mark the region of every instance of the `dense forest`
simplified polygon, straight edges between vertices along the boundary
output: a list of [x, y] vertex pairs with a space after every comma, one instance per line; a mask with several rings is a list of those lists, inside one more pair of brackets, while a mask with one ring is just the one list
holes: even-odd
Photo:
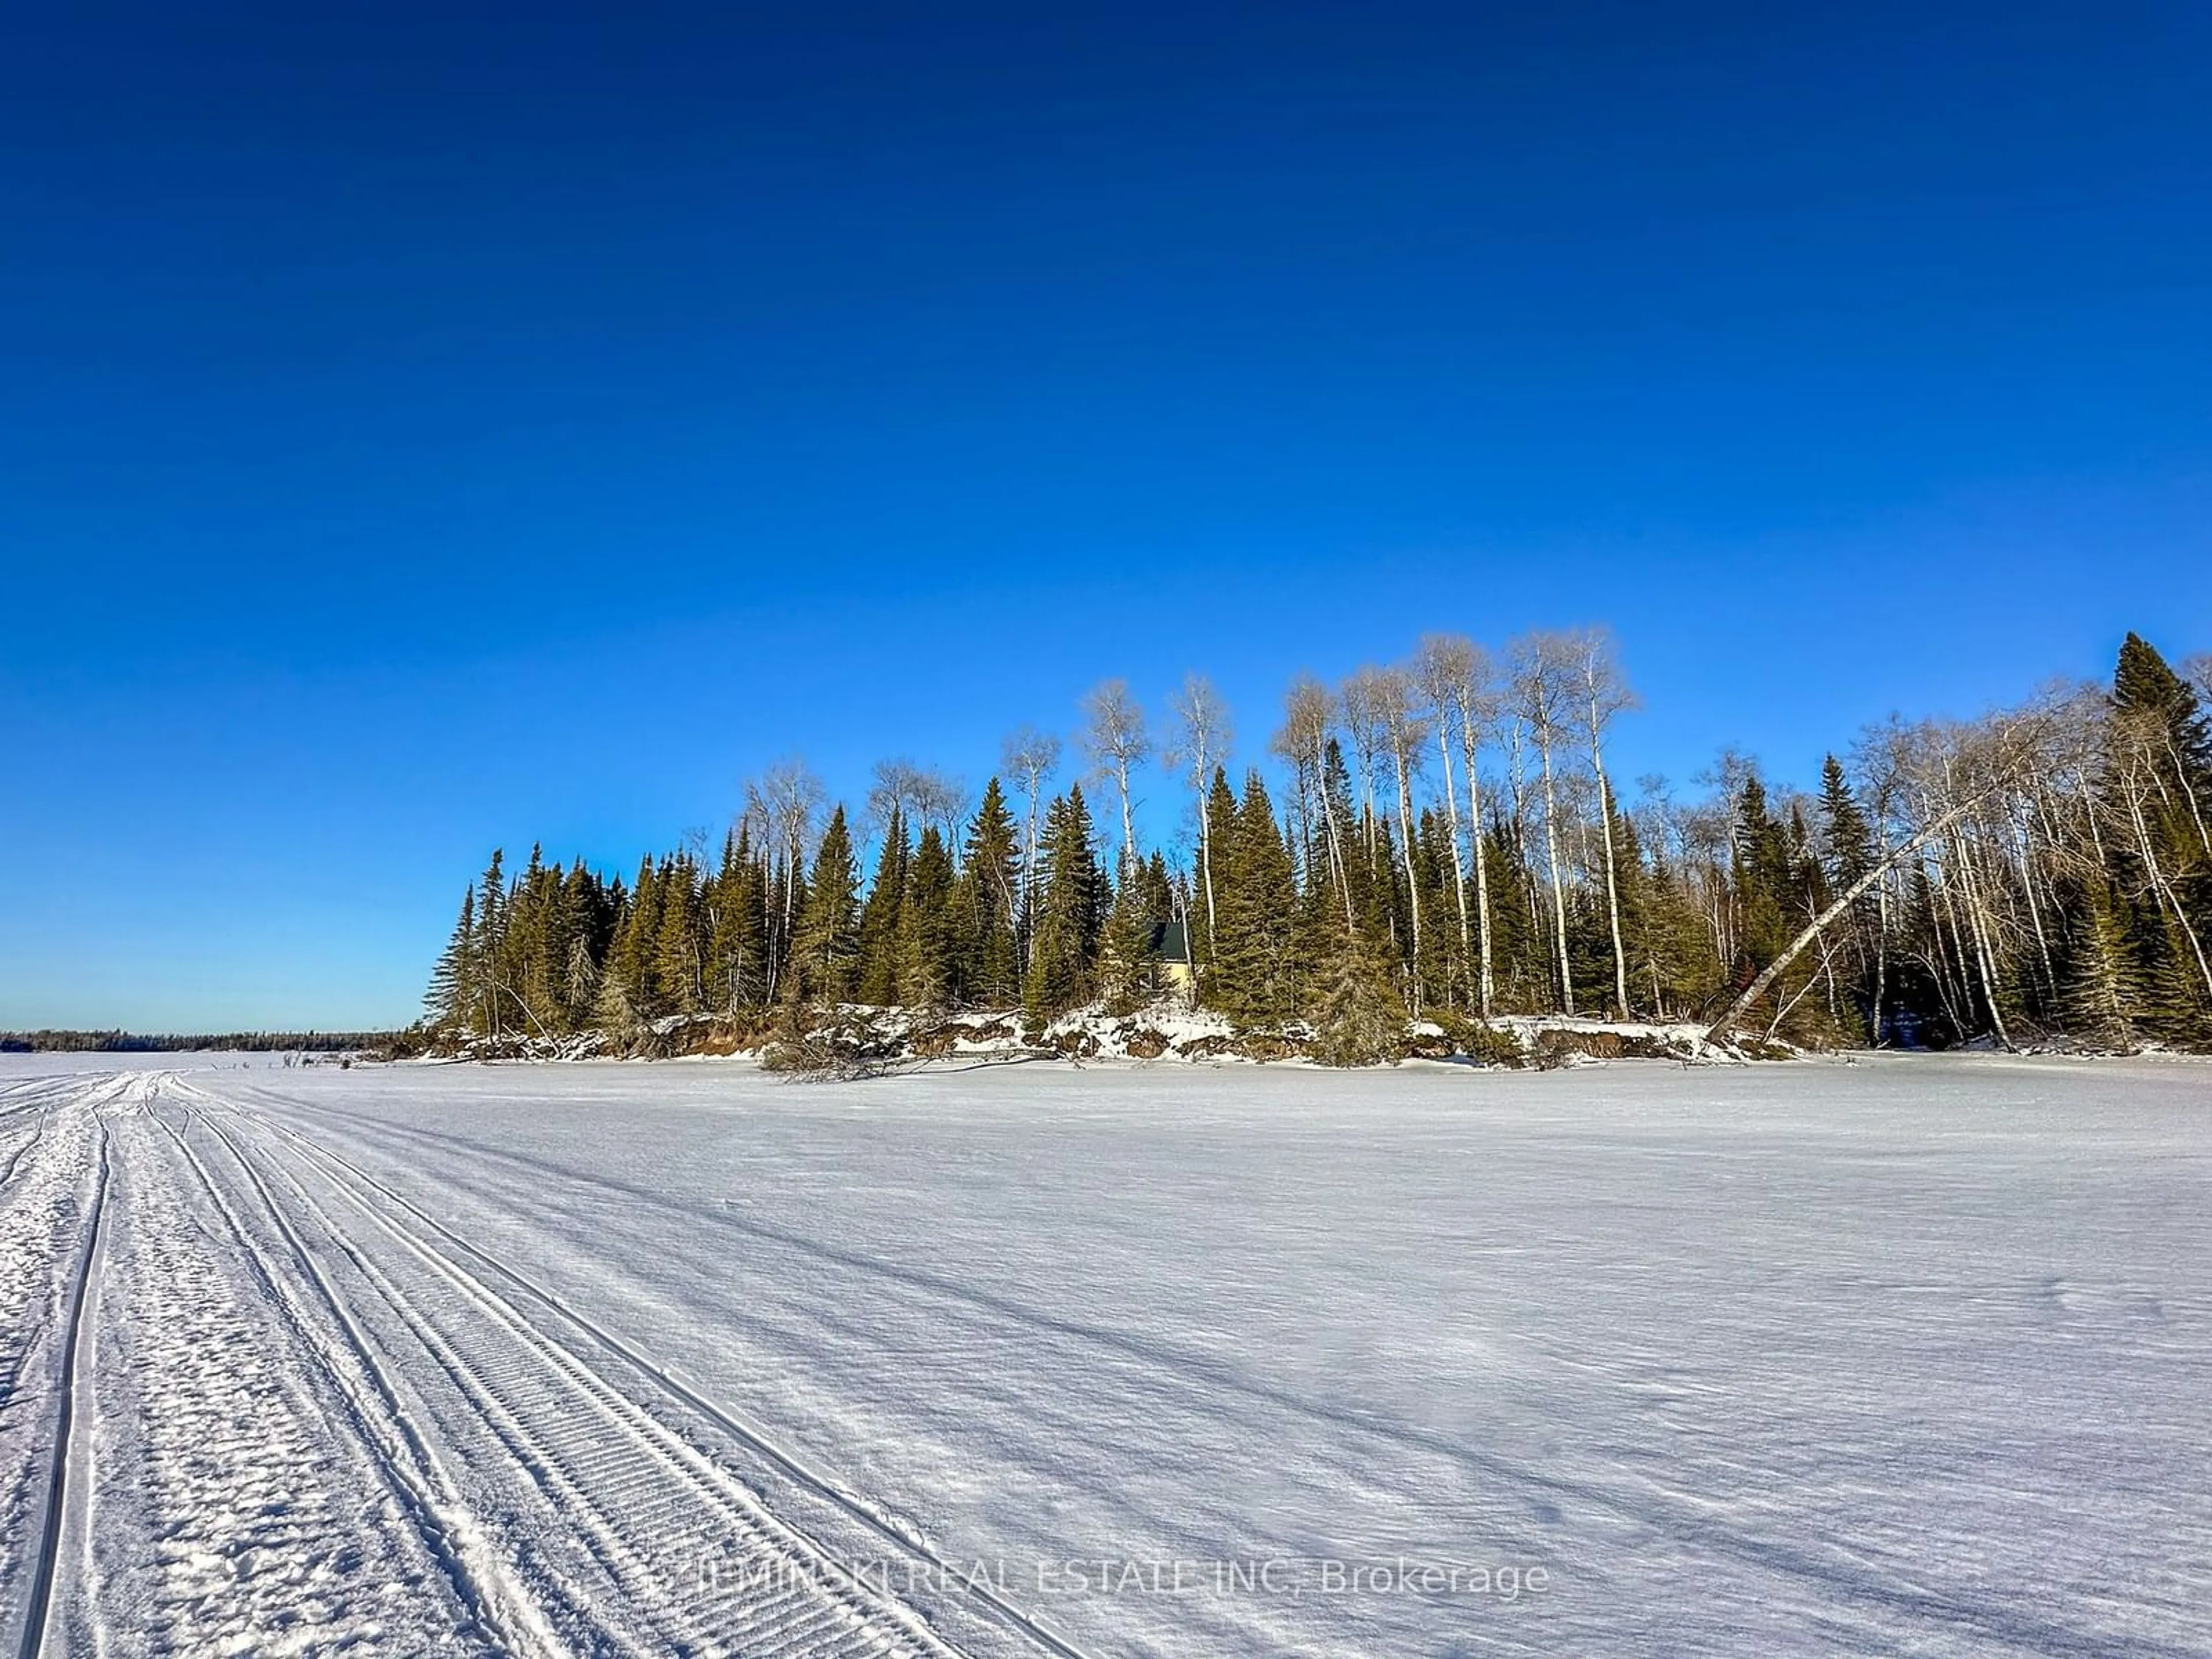
[[[1406, 663], [1289, 687], [1262, 763], [1237, 765], [1230, 712], [1206, 678], [1193, 675], [1154, 720], [1117, 680], [1089, 695], [1073, 744], [1027, 727], [1006, 739], [1001, 771], [973, 793], [941, 771], [885, 761], [856, 811], [795, 760], [752, 780], [726, 836], [644, 857], [631, 878], [497, 854], [467, 892], [428, 996], [428, 1024], [447, 1038], [552, 1038], [596, 1030], [618, 1040], [678, 1016], [720, 1016], [745, 1025], [840, 1004], [1020, 1011], [1031, 1027], [1091, 1004], [1125, 1012], [1158, 995], [1172, 956], [1188, 961], [1197, 1001], [1246, 1029], [1306, 1028], [1323, 1056], [1351, 1060], [1385, 1054], [1409, 1017], [1466, 1028], [1499, 1014], [1559, 1012], [1670, 1022], [1734, 1018], [1743, 1030], [1820, 1045], [2212, 1044], [2212, 744], [2204, 713], [2208, 659], [2176, 672], [2149, 643], [2129, 635], [2110, 686], [2065, 685], [1975, 720], [1884, 723], [1825, 761], [1817, 793], [1778, 787], [1746, 756], [1723, 750], [1691, 800], [1647, 778], [1626, 800], [1607, 764], [1615, 721], [1637, 702], [1607, 633], [1586, 630], [1529, 635], [1495, 654], [1461, 636], [1430, 635]], [[1135, 810], [1141, 786], [1165, 772], [1186, 804], [1173, 846], [1144, 846]]]

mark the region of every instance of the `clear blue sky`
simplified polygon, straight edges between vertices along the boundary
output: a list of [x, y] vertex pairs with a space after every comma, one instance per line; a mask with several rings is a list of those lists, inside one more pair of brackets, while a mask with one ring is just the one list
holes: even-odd
[[343, 1026], [408, 1019], [466, 878], [495, 843], [620, 865], [731, 812], [741, 775], [795, 748], [848, 790], [884, 755], [933, 757], [980, 778], [1012, 724], [1066, 725], [1085, 686], [1115, 672], [1154, 702], [1191, 666], [1211, 671], [1260, 739], [1294, 670], [1334, 676], [1440, 627], [1495, 640], [1529, 626], [1610, 621], [1650, 708], [1622, 727], [1623, 769], [1686, 776], [1732, 742], [1790, 781], [1888, 711], [1970, 713], [2056, 675], [2100, 675], [2130, 625], [2178, 653], [2212, 646], [2212, 9], [2172, 6], [964, 7], [100, 5], [12, 17], [0, 98], [0, 1024]]

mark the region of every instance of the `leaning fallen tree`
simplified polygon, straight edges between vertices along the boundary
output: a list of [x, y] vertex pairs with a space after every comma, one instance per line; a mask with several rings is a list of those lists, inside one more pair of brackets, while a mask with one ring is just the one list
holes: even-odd
[[[1948, 807], [1874, 864], [1808, 924], [1749, 984], [1705, 1030], [1703, 1043], [1723, 1046], [1727, 1033], [1766, 994], [1796, 959], [1878, 882], [1997, 793], [2009, 780], [2013, 767], [2002, 763], [1981, 790]], [[2000, 733], [1999, 751], [2008, 748], [2013, 732]]]

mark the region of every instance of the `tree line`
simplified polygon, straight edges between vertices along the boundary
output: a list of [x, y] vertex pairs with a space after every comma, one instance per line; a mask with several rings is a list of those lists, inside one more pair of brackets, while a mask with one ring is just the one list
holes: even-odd
[[[2109, 686], [2059, 685], [1977, 720], [1883, 723], [1825, 760], [1817, 792], [1776, 785], [1746, 756], [1723, 750], [1690, 799], [1649, 776], [1626, 801], [1607, 763], [1615, 724], [1638, 701], [1605, 630], [1532, 633], [1494, 653], [1460, 635], [1428, 635], [1406, 661], [1289, 687], [1265, 750], [1239, 766], [1231, 712], [1205, 677], [1189, 676], [1156, 717], [1117, 679], [1087, 696], [1073, 741], [1024, 726], [978, 794], [939, 769], [888, 760], [853, 811], [795, 759], [755, 777], [719, 847], [696, 835], [622, 877], [531, 855], [517, 872], [498, 853], [469, 890], [427, 996], [428, 1024], [449, 1037], [629, 1036], [673, 1016], [761, 1017], [842, 1004], [1018, 1011], [1035, 1026], [1081, 1006], [1131, 1011], [1158, 994], [1176, 940], [1200, 1002], [1248, 1029], [1307, 1025], [1345, 1059], [1381, 1051], [1409, 1018], [1465, 1022], [1543, 1012], [1670, 1022], [1709, 1019], [1758, 987], [1743, 1023], [1805, 1043], [1922, 1046], [2070, 1038], [2102, 1046], [2212, 1044], [2212, 757], [2206, 658], [2176, 671], [2148, 642], [2128, 635]], [[1165, 774], [1184, 800], [1184, 830], [1170, 847], [1143, 845], [1135, 807], [1146, 781]]]
[[386, 1031], [350, 1032], [238, 1032], [215, 1034], [147, 1034], [115, 1030], [98, 1030], [43, 1029], [33, 1030], [0, 1032], [0, 1053], [92, 1052], [131, 1053], [211, 1052], [402, 1053], [410, 1050], [405, 1034]]

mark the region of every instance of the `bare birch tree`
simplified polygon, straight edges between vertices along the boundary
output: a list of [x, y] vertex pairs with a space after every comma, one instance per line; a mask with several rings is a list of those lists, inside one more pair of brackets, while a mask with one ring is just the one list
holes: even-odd
[[[1415, 657], [1415, 673], [1434, 727], [1440, 759], [1443, 796], [1446, 805], [1462, 961], [1471, 962], [1475, 955], [1456, 794], [1452, 770], [1453, 738], [1455, 729], [1467, 752], [1471, 814], [1474, 809], [1474, 746], [1468, 737], [1479, 648], [1463, 636], [1431, 634], [1422, 638]], [[1479, 1001], [1486, 1017], [1489, 1009], [1486, 913]], [[1479, 884], [1482, 883], [1479, 821], [1475, 819], [1474, 851]]]
[[1061, 738], [1025, 724], [1004, 738], [1001, 748], [1002, 765], [1024, 795], [1026, 822], [1023, 844], [1022, 883], [1022, 915], [1033, 915], [1041, 800], [1046, 783], [1058, 773], [1062, 752]]
[[2182, 663], [2180, 670], [2182, 677], [2191, 682], [2201, 698], [2212, 702], [2212, 653], [2199, 653], [2190, 657]]
[[937, 768], [923, 769], [916, 781], [912, 803], [916, 824], [923, 828], [935, 827], [946, 848], [957, 858], [962, 825], [969, 816], [973, 799], [969, 787], [962, 778]]
[[1126, 880], [1137, 862], [1137, 845], [1133, 825], [1133, 770], [1152, 754], [1152, 742], [1142, 708], [1132, 695], [1125, 680], [1115, 678], [1103, 682], [1085, 696], [1082, 705], [1086, 722], [1082, 740], [1097, 775], [1113, 780], [1119, 793], [1123, 836], [1119, 878]]
[[1376, 801], [1376, 783], [1379, 758], [1386, 744], [1381, 713], [1383, 694], [1379, 683], [1383, 671], [1364, 665], [1348, 677], [1338, 695], [1346, 732], [1351, 741], [1357, 785], [1359, 790], [1363, 830], [1371, 875], [1376, 875], [1376, 842], [1380, 817]]
[[1629, 1017], [1628, 971], [1622, 932], [1613, 818], [1613, 795], [1602, 758], [1603, 735], [1613, 717], [1636, 706], [1636, 696], [1621, 673], [1611, 631], [1601, 628], [1579, 630], [1565, 637], [1563, 643], [1571, 651], [1577, 679], [1577, 705], [1589, 738], [1592, 771], [1596, 781], [1608, 917], [1615, 971], [1616, 1017], [1625, 1020]]
[[915, 805], [919, 796], [927, 783], [927, 774], [908, 758], [878, 761], [874, 766], [866, 799], [869, 826], [878, 836], [886, 836], [894, 819], [912, 826], [916, 817]]
[[1192, 672], [1169, 702], [1174, 721], [1165, 758], [1170, 765], [1180, 768], [1191, 787], [1194, 811], [1200, 884], [1206, 908], [1208, 940], [1212, 939], [1216, 924], [1216, 903], [1207, 797], [1213, 772], [1227, 757], [1233, 735], [1228, 707], [1206, 676]]
[[1538, 752], [1544, 798], [1544, 825], [1562, 1012], [1575, 1012], [1565, 910], [1565, 884], [1559, 837], [1559, 820], [1553, 754], [1567, 735], [1572, 716], [1573, 656], [1559, 635], [1539, 632], [1522, 636], [1512, 647], [1515, 690], [1520, 712]]
[[1334, 800], [1326, 780], [1326, 754], [1334, 721], [1334, 701], [1324, 687], [1310, 676], [1300, 676], [1285, 693], [1284, 724], [1275, 739], [1274, 749], [1291, 763], [1297, 793], [1317, 802], [1322, 826], [1322, 847], [1327, 859], [1330, 878], [1342, 904], [1348, 933], [1357, 926], [1346, 862], [1346, 827], [1339, 820]]
[[1429, 727], [1415, 710], [1413, 678], [1406, 670], [1392, 667], [1371, 672], [1367, 682], [1371, 711], [1391, 759], [1398, 799], [1397, 817], [1407, 896], [1412, 963], [1410, 1006], [1417, 1015], [1420, 1009], [1423, 927], [1419, 878], [1415, 855], [1412, 778], [1421, 764]]
[[[766, 826], [777, 863], [777, 881], [771, 883], [763, 902], [774, 908], [781, 897], [780, 920], [772, 908], [767, 918], [773, 937], [788, 940], [794, 921], [797, 891], [803, 877], [813, 823], [827, 793], [823, 784], [799, 756], [793, 756], [771, 764], [758, 779], [746, 783], [747, 812]], [[769, 994], [774, 998], [773, 969]]]

